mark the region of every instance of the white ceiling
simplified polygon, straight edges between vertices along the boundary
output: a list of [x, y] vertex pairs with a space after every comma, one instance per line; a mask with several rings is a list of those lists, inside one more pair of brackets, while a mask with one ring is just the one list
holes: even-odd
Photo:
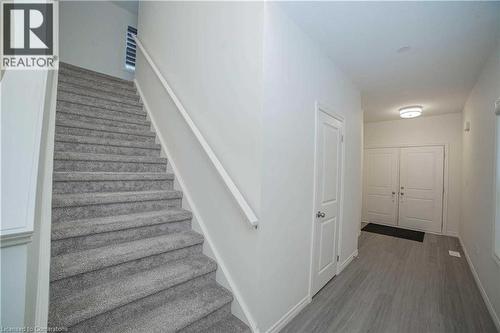
[[126, 10], [133, 14], [137, 15], [138, 13], [139, 0], [123, 0], [121, 1], [112, 1], [112, 2]]
[[[282, 7], [311, 37], [319, 43], [341, 69], [349, 76], [362, 92], [362, 102], [366, 122], [398, 119], [398, 108], [409, 105], [423, 105], [425, 116], [462, 111], [465, 102], [486, 60], [493, 50], [500, 36], [500, 2], [281, 2]], [[409, 50], [397, 51], [401, 48], [409, 46]]]

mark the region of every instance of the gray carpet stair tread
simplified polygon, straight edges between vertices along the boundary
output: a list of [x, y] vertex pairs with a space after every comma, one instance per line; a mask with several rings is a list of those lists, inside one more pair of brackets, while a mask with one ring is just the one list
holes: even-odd
[[89, 219], [74, 220], [70, 222], [60, 223], [53, 224], [51, 232], [52, 236], [52, 240], [56, 240], [74, 237], [79, 237], [94, 234], [141, 227], [165, 223], [169, 223], [187, 220], [192, 218], [192, 212], [179, 208], [169, 208], [171, 209], [156, 211], [139, 213], [106, 217], [102, 217]]
[[84, 122], [88, 124], [99, 125], [103, 125], [126, 128], [134, 130], [144, 130], [151, 131], [151, 125], [148, 121], [143, 121], [143, 123], [135, 123], [128, 121], [128, 119], [122, 117], [114, 119], [108, 119], [101, 117], [103, 116], [96, 117], [93, 115], [78, 114], [65, 112], [59, 112], [57, 116], [58, 120], [73, 121], [78, 122], [76, 121]]
[[135, 315], [119, 325], [107, 328], [104, 328], [102, 332], [111, 333], [136, 333], [140, 332], [157, 333], [176, 332], [194, 322], [201, 319], [232, 301], [232, 294], [223, 288], [219, 286], [215, 283], [201, 288], [197, 288], [177, 298], [168, 301], [163, 305], [153, 310]]
[[57, 280], [96, 270], [145, 257], [203, 243], [203, 236], [193, 231], [184, 231], [150, 238], [146, 238], [134, 241], [121, 243], [93, 249], [61, 255], [52, 257], [50, 277], [51, 281]]
[[103, 101], [111, 102], [133, 107], [140, 108], [142, 107], [142, 104], [136, 100], [132, 100], [127, 98], [116, 97], [111, 94], [104, 92], [100, 92], [87, 87], [76, 87], [73, 85], [64, 82], [59, 85], [59, 91], [78, 95], [85, 96]]
[[66, 73], [66, 74], [78, 76], [83, 75], [87, 75], [87, 77], [93, 76], [100, 81], [106, 81], [119, 83], [124, 85], [130, 87], [130, 89], [134, 89], [134, 85], [133, 81], [120, 78], [95, 71], [81, 67], [66, 63], [61, 62], [59, 70]]
[[138, 104], [140, 103], [140, 98], [134, 90], [130, 90], [120, 93], [116, 93], [113, 91], [101, 89], [97, 87], [87, 85], [83, 85], [77, 82], [73, 82], [67, 78], [64, 74], [62, 80], [59, 80], [59, 86], [64, 90], [76, 91], [80, 91], [84, 94], [87, 92], [93, 95], [90, 96], [101, 96], [105, 99], [109, 97], [114, 99], [121, 100]]
[[203, 331], [205, 333], [223, 333], [221, 332], [228, 333], [251, 333], [250, 328], [244, 323], [233, 315], [231, 315], [226, 318], [221, 320]]
[[118, 95], [129, 96], [134, 95], [138, 96], [135, 87], [131, 86], [127, 83], [124, 85], [118, 82], [105, 80], [101, 81], [93, 79], [87, 79], [84, 77], [71, 75], [70, 71], [59, 71], [58, 79], [59, 83], [68, 83], [82, 86], [83, 87], [89, 87]]
[[118, 79], [118, 80], [106, 78], [102, 79], [98, 76], [94, 75], [92, 71], [88, 72], [81, 71], [68, 68], [60, 68], [58, 79], [62, 82], [74, 82], [83, 83], [86, 85], [90, 85], [94, 88], [97, 84], [99, 87], [104, 86], [109, 89], [114, 89], [122, 91], [126, 93], [135, 93], [136, 91], [133, 81], [124, 80]]
[[117, 110], [109, 109], [94, 105], [83, 104], [71, 99], [63, 100], [59, 99], [57, 102], [56, 111], [67, 110], [71, 110], [75, 111], [77, 110], [87, 112], [97, 112], [110, 114], [119, 115], [123, 117], [134, 117], [137, 119], [146, 119], [147, 115], [143, 109]]
[[82, 321], [158, 292], [187, 281], [199, 276], [212, 272], [216, 269], [216, 263], [204, 255], [203, 256], [189, 257], [166, 264], [143, 272], [113, 280], [101, 285], [99, 285], [60, 299], [51, 310], [49, 322], [53, 325], [63, 327], [70, 327]]
[[157, 173], [137, 172], [136, 173], [130, 172], [64, 172], [60, 171], [58, 172], [54, 172], [53, 177], [53, 181], [109, 181], [132, 180], [174, 180], [174, 175], [170, 173], [161, 172]]
[[146, 156], [139, 155], [135, 156], [125, 155], [98, 154], [88, 153], [84, 153], [64, 152], [58, 151], [54, 153], [54, 160], [62, 160], [85, 161], [96, 161], [119, 162], [131, 163], [154, 164], [166, 164], [167, 160], [166, 158]]
[[114, 126], [79, 121], [60, 119], [56, 120], [56, 126], [75, 128], [87, 129], [105, 132], [118, 133], [149, 137], [154, 137], [157, 135], [149, 129], [139, 130]]
[[72, 135], [62, 134], [56, 133], [55, 138], [55, 142], [63, 142], [85, 144], [106, 145], [110, 146], [123, 147], [140, 148], [161, 150], [161, 147], [159, 144], [147, 142], [135, 141], [119, 140], [99, 137], [95, 137]]
[[129, 202], [178, 199], [182, 198], [182, 192], [175, 190], [159, 190], [157, 191], [144, 191], [112, 192], [81, 193], [59, 194], [53, 195], [52, 202], [52, 208], [83, 206], [99, 204], [105, 204]]
[[100, 108], [117, 111], [144, 113], [143, 107], [115, 101], [106, 100], [98, 97], [90, 96], [79, 93], [67, 91], [58, 88], [57, 101], [69, 101], [78, 104], [89, 106], [96, 106]]
[[123, 123], [127, 123], [139, 125], [149, 126], [150, 122], [146, 118], [142, 119], [131, 117], [127, 117], [127, 115], [116, 115], [108, 114], [104, 112], [100, 113], [91, 112], [85, 113], [77, 112], [79, 111], [67, 108], [58, 108], [57, 113], [64, 115], [76, 115], [82, 117], [97, 119], [109, 120], [118, 122]]
[[192, 213], [181, 208], [182, 192], [173, 189], [174, 174], [167, 173], [167, 158], [160, 157], [161, 146], [156, 143], [156, 135], [133, 82], [60, 62], [57, 96], [52, 206], [51, 253], [49, 325], [68, 328], [78, 331], [119, 332], [170, 332], [199, 330], [208, 327], [204, 332], [251, 332], [245, 324], [229, 313], [233, 298], [230, 292], [217, 284], [215, 279], [216, 263], [202, 253], [204, 237], [190, 229]]

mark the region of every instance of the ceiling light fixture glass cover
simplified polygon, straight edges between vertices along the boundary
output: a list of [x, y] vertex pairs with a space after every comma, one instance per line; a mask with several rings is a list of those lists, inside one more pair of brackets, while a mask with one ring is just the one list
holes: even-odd
[[400, 117], [403, 118], [414, 118], [422, 115], [423, 107], [419, 106], [408, 106], [410, 107], [406, 107], [399, 109]]

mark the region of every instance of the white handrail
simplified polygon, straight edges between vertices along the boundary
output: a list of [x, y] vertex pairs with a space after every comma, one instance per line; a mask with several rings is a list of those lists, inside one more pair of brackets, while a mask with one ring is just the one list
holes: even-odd
[[177, 97], [168, 83], [161, 73], [148, 53], [138, 38], [134, 36], [137, 45], [147, 61], [170, 96], [180, 113], [195, 136], [224, 182], [245, 215], [248, 221], [253, 228], [257, 228], [258, 224], [258, 218], [248, 203], [227, 172], [202, 134], [189, 115], [180, 101]]

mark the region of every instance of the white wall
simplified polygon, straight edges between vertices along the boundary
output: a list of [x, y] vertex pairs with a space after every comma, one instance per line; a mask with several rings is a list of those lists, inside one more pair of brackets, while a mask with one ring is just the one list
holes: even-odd
[[442, 232], [451, 235], [458, 236], [458, 229], [460, 218], [461, 196], [461, 174], [462, 152], [462, 113], [454, 113], [443, 115], [400, 120], [364, 123], [364, 147], [385, 146], [423, 145], [428, 144], [448, 144], [448, 202], [446, 228]]
[[465, 105], [463, 116], [464, 121], [471, 121], [471, 132], [463, 132], [463, 164], [462, 203], [460, 233], [463, 243], [486, 294], [490, 302], [490, 307], [496, 314], [496, 324], [500, 331], [500, 325], [498, 318], [500, 314], [500, 264], [493, 259], [493, 229], [495, 205], [495, 161], [498, 153], [495, 151], [496, 129], [497, 120], [494, 114], [494, 101], [500, 97], [500, 44], [485, 66]]
[[60, 24], [59, 31], [59, 44], [60, 60], [78, 66], [110, 75], [131, 80], [134, 76], [133, 72], [126, 70], [124, 65], [125, 57], [125, 38], [128, 25], [137, 27], [137, 14], [127, 10], [110, 1], [61, 1], [59, 8], [59, 20]]
[[322, 51], [273, 3], [200, 3], [142, 2], [139, 11], [139, 37], [157, 65], [235, 182], [256, 211], [259, 218], [259, 230], [251, 230], [216, 172], [143, 57], [138, 58], [137, 79], [160, 135], [176, 168], [187, 195], [207, 230], [206, 236], [211, 240], [261, 331], [267, 331], [301, 301], [308, 302], [312, 227], [313, 223], [313, 172], [315, 103], [320, 102], [346, 119], [345, 198], [343, 205], [344, 219], [341, 232], [341, 262], [357, 251], [357, 237], [361, 211], [362, 118], [359, 92]]
[[361, 210], [361, 180], [362, 114], [359, 91], [325, 54], [284, 12], [278, 4], [266, 3], [264, 42], [264, 152], [262, 212], [263, 222], [260, 230], [259, 259], [261, 303], [258, 309], [261, 329], [267, 329], [300, 302], [309, 297], [309, 280], [311, 253], [311, 236], [313, 224], [313, 211], [315, 102], [319, 102], [335, 113], [345, 118], [345, 177], [343, 181], [345, 199], [342, 205], [343, 215], [340, 238], [341, 247], [340, 264], [357, 250], [357, 239]]
[[254, 210], [258, 212], [260, 203], [261, 144], [262, 70], [262, 4], [256, 3], [146, 2], [140, 3], [139, 36], [149, 53], [211, 146]]
[[23, 327], [25, 322], [25, 298], [27, 270], [28, 247], [34, 227], [38, 166], [43, 120], [47, 71], [27, 71], [6, 71], [0, 84], [1, 134], [1, 213], [0, 233], [1, 237], [0, 259], [1, 263], [1, 303], [2, 313], [0, 327]]

